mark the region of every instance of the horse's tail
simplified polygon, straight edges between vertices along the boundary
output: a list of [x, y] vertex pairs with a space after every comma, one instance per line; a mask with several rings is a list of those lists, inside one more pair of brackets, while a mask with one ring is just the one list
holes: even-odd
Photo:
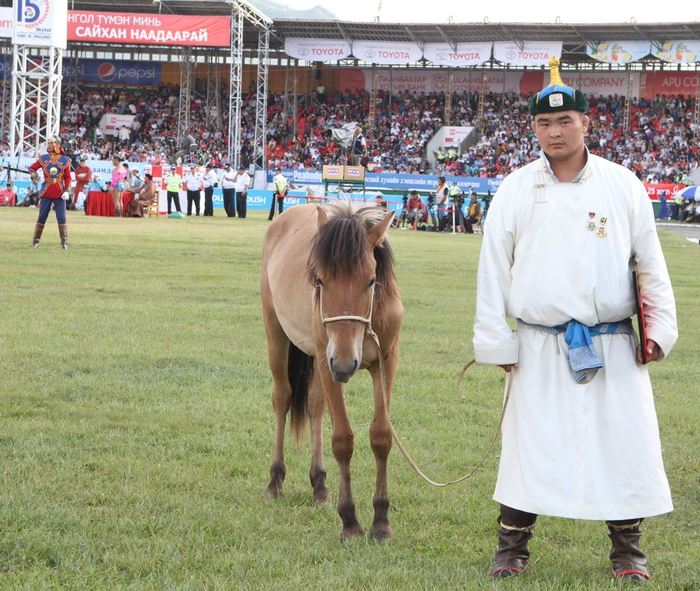
[[301, 439], [305, 428], [307, 416], [308, 390], [311, 378], [313, 374], [314, 366], [314, 358], [306, 354], [290, 342], [288, 360], [288, 376], [292, 391], [291, 406], [291, 430], [296, 440]]

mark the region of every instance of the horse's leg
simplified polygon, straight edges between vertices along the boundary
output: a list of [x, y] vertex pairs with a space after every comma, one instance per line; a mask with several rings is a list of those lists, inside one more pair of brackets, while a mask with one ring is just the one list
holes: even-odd
[[276, 498], [281, 495], [283, 482], [286, 474], [284, 459], [284, 436], [287, 414], [291, 404], [292, 391], [288, 376], [288, 359], [290, 343], [281, 326], [272, 307], [270, 294], [263, 280], [262, 296], [265, 328], [267, 339], [269, 363], [273, 379], [273, 406], [275, 414], [275, 442], [270, 470], [270, 481], [265, 494], [266, 498]]
[[343, 392], [343, 385], [333, 381], [329, 370], [324, 352], [317, 356], [319, 377], [321, 381], [332, 422], [332, 449], [339, 468], [339, 487], [338, 512], [343, 524], [343, 530], [341, 534], [341, 541], [364, 535], [364, 531], [356, 517], [356, 510], [351, 490], [350, 462], [354, 451], [354, 436], [348, 418]]
[[323, 416], [325, 405], [318, 371], [314, 371], [309, 391], [308, 408], [311, 430], [311, 444], [312, 456], [309, 476], [313, 490], [314, 501], [318, 503], [325, 503], [329, 501], [329, 492], [325, 484], [326, 472], [323, 457]]
[[[375, 362], [370, 369], [373, 381], [375, 409], [374, 417], [370, 427], [370, 441], [375, 456], [376, 468], [376, 485], [373, 499], [374, 513], [374, 519], [370, 531], [370, 536], [377, 540], [383, 540], [391, 537], [392, 533], [388, 518], [389, 504], [387, 481], [387, 472], [388, 458], [392, 445], [392, 438], [389, 414], [389, 410], [385, 406], [382, 390], [383, 386], [383, 377], [379, 366], [379, 362]], [[385, 386], [387, 403], [390, 404], [391, 396], [398, 360], [398, 347], [393, 347], [384, 363], [386, 382]]]

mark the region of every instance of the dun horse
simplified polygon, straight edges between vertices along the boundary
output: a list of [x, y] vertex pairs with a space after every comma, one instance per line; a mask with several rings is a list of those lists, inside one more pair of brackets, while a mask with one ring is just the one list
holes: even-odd
[[[376, 462], [376, 485], [373, 500], [374, 518], [370, 534], [376, 540], [392, 536], [388, 516], [387, 463], [392, 443], [388, 409], [384, 401], [379, 355], [383, 356], [386, 384], [386, 399], [389, 403], [398, 360], [399, 336], [403, 313], [393, 266], [393, 256], [385, 236], [393, 214], [374, 207], [355, 211], [348, 205], [320, 206], [304, 205], [289, 209], [270, 225], [265, 238], [262, 265], [261, 292], [270, 366], [273, 378], [273, 404], [276, 421], [276, 437], [266, 496], [275, 498], [281, 494], [286, 471], [284, 461], [284, 435], [287, 413], [291, 414], [292, 433], [301, 435], [308, 417], [311, 429], [311, 465], [309, 474], [315, 502], [329, 501], [323, 454], [322, 427], [324, 408], [328, 407], [332, 424], [332, 450], [339, 468], [339, 495], [337, 508], [343, 524], [341, 540], [365, 534], [357, 519], [351, 488], [350, 463], [354, 448], [354, 437], [344, 400], [344, 384], [361, 368], [367, 368], [372, 375], [374, 390], [374, 417], [370, 427], [370, 440]], [[377, 334], [381, 353], [370, 336], [371, 329]]]

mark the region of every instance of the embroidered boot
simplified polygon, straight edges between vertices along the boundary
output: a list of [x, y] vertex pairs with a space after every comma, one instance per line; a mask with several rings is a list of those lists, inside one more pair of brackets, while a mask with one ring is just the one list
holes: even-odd
[[61, 246], [63, 250], [67, 250], [68, 248], [67, 225], [68, 224], [59, 224], [59, 231], [61, 243]]
[[610, 556], [614, 576], [624, 581], [641, 582], [651, 578], [647, 568], [647, 559], [639, 547], [639, 540], [641, 536], [640, 521], [631, 524], [617, 525], [610, 522], [606, 522], [609, 532], [609, 537], [612, 542], [612, 548]]
[[526, 569], [530, 553], [527, 545], [533, 534], [534, 524], [529, 526], [521, 527], [511, 526], [503, 523], [499, 517], [500, 530], [499, 528], [499, 545], [494, 555], [490, 573], [492, 577], [504, 578], [519, 575]]
[[45, 224], [36, 223], [35, 227], [34, 234], [31, 246], [35, 248], [38, 248], [43, 231]]

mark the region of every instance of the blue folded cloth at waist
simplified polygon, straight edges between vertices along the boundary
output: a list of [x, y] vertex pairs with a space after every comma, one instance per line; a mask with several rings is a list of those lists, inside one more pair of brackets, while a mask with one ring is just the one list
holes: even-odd
[[575, 320], [572, 320], [565, 324], [553, 327], [549, 327], [538, 325], [528, 325], [552, 334], [565, 333], [565, 341], [568, 347], [567, 356], [572, 375], [577, 383], [584, 384], [591, 381], [599, 369], [603, 367], [603, 363], [597, 355], [592, 342], [592, 337], [604, 334], [633, 334], [631, 319], [627, 319], [620, 321], [595, 325], [590, 327]]

